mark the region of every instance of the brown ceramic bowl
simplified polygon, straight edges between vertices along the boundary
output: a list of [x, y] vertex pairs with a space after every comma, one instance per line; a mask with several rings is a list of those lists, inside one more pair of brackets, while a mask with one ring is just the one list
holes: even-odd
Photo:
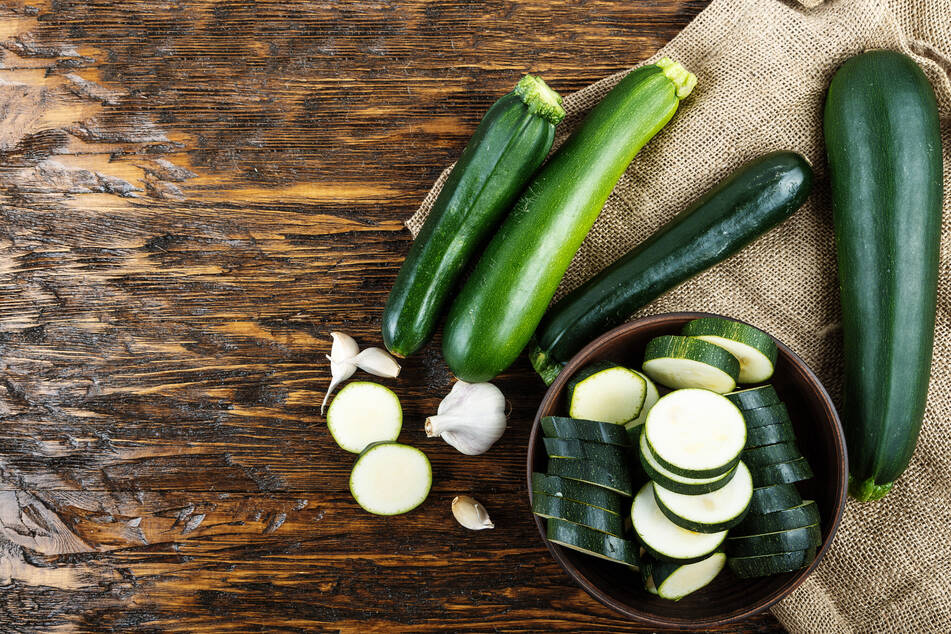
[[[772, 383], [789, 409], [800, 448], [812, 467], [816, 477], [797, 485], [804, 498], [816, 500], [820, 511], [823, 542], [814, 562], [807, 568], [796, 572], [749, 580], [739, 579], [726, 568], [713, 583], [677, 602], [661, 599], [644, 590], [639, 575], [624, 566], [601, 560], [553, 544], [546, 539], [544, 523], [536, 516], [535, 520], [543, 540], [557, 562], [591, 596], [629, 618], [660, 627], [702, 627], [726, 624], [765, 610], [792, 592], [816, 567], [830, 545], [840, 520], [846, 500], [847, 474], [846, 448], [839, 418], [828, 394], [810, 368], [785, 345], [777, 341], [779, 357]], [[645, 345], [653, 337], [665, 334], [678, 334], [685, 323], [694, 318], [711, 315], [704, 313], [671, 313], [642, 318], [623, 325], [596, 339], [573, 358], [549, 388], [538, 410], [530, 436], [527, 463], [530, 497], [532, 471], [545, 471], [547, 459], [541, 439], [540, 421], [543, 416], [565, 414], [564, 391], [566, 383], [576, 371], [593, 361], [604, 359], [639, 367], [642, 361]]]

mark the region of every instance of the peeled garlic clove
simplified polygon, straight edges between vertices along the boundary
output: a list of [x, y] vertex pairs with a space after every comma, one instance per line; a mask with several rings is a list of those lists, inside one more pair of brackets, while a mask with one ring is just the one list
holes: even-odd
[[460, 525], [471, 530], [477, 530], [492, 529], [495, 527], [488, 514], [484, 506], [470, 496], [463, 495], [455, 497], [452, 501], [451, 506], [453, 515]]
[[349, 362], [360, 353], [359, 347], [356, 341], [350, 336], [340, 332], [330, 332], [333, 340], [331, 355], [328, 357], [332, 363], [340, 363]]
[[321, 415], [323, 415], [325, 410], [326, 404], [330, 396], [338, 385], [352, 376], [355, 372], [357, 368], [353, 363], [346, 361], [340, 363], [333, 361], [332, 356], [326, 356], [330, 360], [331, 370], [331, 381], [321, 405]]
[[461, 452], [467, 455], [478, 455], [487, 451], [503, 434], [506, 428], [505, 399], [500, 390], [490, 383], [469, 383], [458, 380], [450, 392], [440, 404], [437, 414], [426, 419], [425, 428], [428, 437], [438, 436]]
[[353, 359], [353, 363], [360, 369], [377, 376], [393, 378], [399, 375], [401, 367], [392, 356], [381, 348], [372, 347], [366, 349], [361, 352]]

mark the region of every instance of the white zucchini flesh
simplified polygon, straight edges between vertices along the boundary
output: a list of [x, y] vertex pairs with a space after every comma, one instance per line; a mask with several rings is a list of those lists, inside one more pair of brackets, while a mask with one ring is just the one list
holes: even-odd
[[352, 453], [361, 453], [370, 443], [396, 440], [400, 432], [402, 423], [402, 412], [399, 399], [393, 391], [377, 383], [360, 381], [348, 383], [333, 399], [327, 413], [327, 427], [334, 439], [341, 448]]
[[713, 483], [728, 477], [732, 477], [733, 472], [732, 470], [723, 475], [704, 478], [694, 478], [678, 474], [670, 471], [658, 462], [652, 452], [649, 445], [645, 434], [641, 434], [639, 442], [639, 450], [652, 469], [653, 469], [661, 475], [675, 482], [687, 485], [705, 485]]
[[656, 593], [662, 598], [676, 601], [706, 586], [716, 578], [725, 566], [727, 558], [723, 552], [717, 552], [698, 562], [682, 565], [678, 567], [656, 586]]
[[668, 357], [649, 360], [643, 364], [643, 369], [653, 378], [662, 384], [675, 389], [693, 387], [703, 388], [720, 393], [728, 393], [736, 388], [736, 380], [726, 372], [718, 368], [703, 362], [690, 359]]
[[413, 447], [393, 442], [384, 442], [371, 445], [359, 456], [353, 467], [350, 478], [350, 491], [357, 503], [368, 512], [379, 515], [394, 515], [408, 512], [421, 504], [428, 496], [432, 482], [431, 464], [423, 452]]
[[666, 517], [657, 505], [654, 496], [652, 483], [647, 482], [634, 498], [631, 513], [633, 528], [639, 539], [652, 554], [661, 558], [671, 560], [698, 560], [716, 550], [724, 541], [728, 531], [713, 533], [699, 533], [682, 528]]
[[654, 493], [658, 502], [670, 512], [698, 529], [702, 525], [721, 526], [739, 521], [749, 505], [753, 492], [753, 483], [751, 473], [742, 461], [737, 464], [737, 472], [728, 484], [718, 490], [699, 495], [686, 495], [668, 490], [654, 482]]
[[747, 384], [763, 382], [771, 378], [774, 372], [774, 363], [763, 352], [745, 343], [714, 335], [699, 335], [695, 337], [720, 346], [735, 356], [741, 365], [737, 382]]
[[573, 418], [592, 420], [619, 424], [623, 424], [637, 417], [641, 412], [645, 399], [647, 388], [645, 380], [639, 373], [622, 367], [616, 366], [596, 373], [582, 380], [574, 387], [569, 408], [569, 415]]
[[643, 405], [639, 414], [636, 418], [626, 423], [625, 428], [630, 431], [646, 422], [647, 415], [652, 407], [656, 404], [660, 397], [658, 389], [655, 383], [648, 377], [642, 373], [634, 371], [645, 380], [646, 388], [646, 392]]
[[746, 442], [746, 425], [741, 411], [725, 397], [709, 390], [692, 388], [673, 391], [659, 399], [649, 413], [645, 426], [647, 441], [655, 456], [670, 470], [690, 476], [699, 475], [691, 472], [714, 470], [736, 461]]

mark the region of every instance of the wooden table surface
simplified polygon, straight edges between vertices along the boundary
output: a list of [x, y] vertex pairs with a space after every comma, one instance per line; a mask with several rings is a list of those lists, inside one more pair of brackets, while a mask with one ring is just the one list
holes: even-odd
[[[436, 342], [407, 362], [395, 386], [405, 407], [402, 439], [426, 450], [436, 479], [429, 501], [409, 515], [383, 519], [359, 511], [346, 488], [353, 457], [335, 447], [317, 408], [327, 385], [330, 330], [349, 332], [364, 345], [380, 345], [381, 306], [411, 239], [402, 225], [438, 174], [459, 153], [482, 113], [526, 71], [540, 72], [559, 92], [568, 93], [652, 54], [703, 9], [708, 0], [484, 2], [105, 0], [59, 0], [47, 3], [5, 3], [0, 14], [0, 286], [0, 629], [22, 631], [170, 630], [197, 631], [638, 630], [574, 586], [543, 549], [527, 506], [523, 467], [530, 420], [544, 389], [523, 358], [496, 383], [514, 403], [508, 434], [486, 455], [470, 458], [423, 434], [422, 424], [452, 383]], [[498, 528], [468, 533], [450, 515], [451, 497], [465, 492], [485, 502]], [[769, 614], [723, 631], [769, 632], [782, 630]]]

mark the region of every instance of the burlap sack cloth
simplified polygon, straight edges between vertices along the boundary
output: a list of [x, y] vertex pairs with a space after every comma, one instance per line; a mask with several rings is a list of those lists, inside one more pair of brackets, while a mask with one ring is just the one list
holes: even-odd
[[[935, 88], [941, 110], [945, 163], [945, 212], [934, 361], [926, 418], [912, 465], [884, 501], [863, 504], [850, 500], [833, 546], [816, 572], [794, 593], [772, 610], [791, 632], [951, 633], [951, 280], [951, 0], [801, 0], [801, 4], [779, 0], [716, 0], [649, 62], [668, 55], [698, 75], [698, 86], [672, 121], [635, 159], [606, 205], [564, 279], [559, 294], [580, 284], [654, 231], [697, 196], [744, 161], [772, 149], [795, 149], [808, 156], [817, 169], [817, 187], [809, 202], [789, 220], [736, 255], [645, 307], [639, 314], [701, 309], [749, 320], [785, 341], [810, 364], [836, 398], [841, 390], [841, 344], [835, 256], [821, 126], [825, 91], [832, 73], [845, 58], [869, 48], [890, 48], [911, 55], [923, 68]], [[569, 116], [560, 128], [560, 139], [625, 73], [616, 74], [564, 99]], [[407, 225], [415, 236], [445, 178], [445, 173]]]

